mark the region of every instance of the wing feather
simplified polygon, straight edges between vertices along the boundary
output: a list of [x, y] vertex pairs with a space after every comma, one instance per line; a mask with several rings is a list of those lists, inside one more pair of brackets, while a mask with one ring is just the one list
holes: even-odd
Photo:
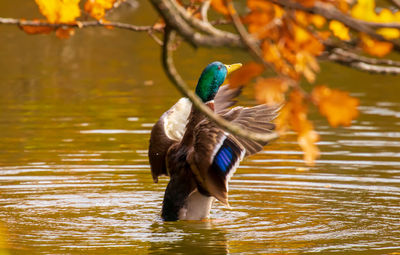
[[[250, 131], [262, 133], [269, 133], [275, 130], [275, 125], [270, 122], [277, 117], [280, 106], [257, 105], [253, 107], [236, 107], [227, 112], [222, 116], [233, 123], [238, 125]], [[263, 146], [267, 144], [266, 142], [262, 143], [236, 136], [235, 137], [238, 142], [242, 144], [246, 150], [246, 156], [254, 154], [262, 150]]]
[[194, 134], [194, 149], [188, 154], [188, 161], [200, 187], [200, 189], [215, 197], [224, 204], [228, 205], [228, 182], [233, 174], [236, 170], [245, 152], [245, 148], [232, 136], [222, 130], [213, 123], [207, 120], [203, 120], [197, 127]]

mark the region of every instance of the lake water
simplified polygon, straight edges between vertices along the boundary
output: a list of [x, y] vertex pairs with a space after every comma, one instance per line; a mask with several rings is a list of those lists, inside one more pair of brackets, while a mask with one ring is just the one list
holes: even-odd
[[[230, 210], [216, 203], [211, 212], [211, 222], [163, 222], [160, 218], [161, 203], [167, 179], [162, 177], [160, 183], [153, 185], [147, 155], [148, 140], [152, 125], [164, 111], [177, 101], [180, 96], [165, 76], [159, 61], [160, 48], [146, 34], [96, 28], [84, 29], [68, 40], [60, 40], [53, 36], [29, 36], [11, 26], [0, 26], [0, 250], [0, 254], [205, 254], [283, 254], [287, 253], [316, 254], [400, 254], [400, 77], [369, 75], [331, 64], [323, 64], [317, 83], [350, 91], [361, 100], [360, 115], [351, 127], [334, 129], [313, 110], [311, 117], [321, 135], [320, 148], [323, 154], [314, 167], [305, 166], [295, 136], [291, 134], [276, 141], [260, 153], [244, 160], [230, 183]], [[193, 85], [205, 65], [214, 60], [230, 63], [248, 61], [243, 53], [229, 50], [197, 50], [184, 46], [177, 55], [178, 68], [186, 80]], [[155, 13], [148, 4], [140, 2], [139, 6], [112, 14], [111, 19], [138, 24], [147, 24], [155, 20]], [[19, 9], [5, 1], [0, 1], [1, 17], [31, 17], [39, 16], [33, 1], [24, 0]], [[247, 105], [255, 104], [250, 86], [240, 98], [241, 103]], [[1, 236], [6, 236], [8, 245], [1, 244]]]

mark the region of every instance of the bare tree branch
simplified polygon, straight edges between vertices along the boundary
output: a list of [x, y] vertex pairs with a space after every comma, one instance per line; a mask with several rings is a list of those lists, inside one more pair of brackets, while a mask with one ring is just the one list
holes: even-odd
[[164, 37], [164, 41], [162, 51], [162, 58], [163, 66], [168, 76], [175, 86], [182, 94], [190, 99], [195, 107], [199, 109], [199, 110], [223, 129], [235, 135], [245, 138], [261, 142], [268, 142], [275, 139], [279, 137], [277, 133], [273, 132], [268, 134], [264, 134], [256, 133], [245, 130], [239, 126], [227, 121], [220, 116], [216, 114], [208, 107], [204, 104], [201, 100], [194, 92], [190, 90], [178, 73], [174, 65], [172, 56], [172, 52], [170, 47], [175, 35], [175, 31], [171, 30], [167, 27]]
[[203, 22], [208, 23], [208, 10], [210, 6], [211, 2], [211, 0], [206, 0], [206, 2], [205, 0], [201, 6], [200, 11]]
[[[223, 34], [219, 35], [215, 33], [211, 35], [199, 33], [181, 16], [176, 6], [171, 1], [167, 0], [151, 0], [152, 4], [158, 11], [164, 19], [167, 24], [172, 28], [178, 32], [181, 36], [194, 46], [217, 47], [243, 47], [239, 36], [234, 37]], [[188, 19], [196, 22], [192, 24], [202, 24], [200, 20], [194, 21], [196, 19]], [[210, 28], [206, 28], [210, 31], [211, 32]], [[206, 29], [204, 26], [202, 29]]]
[[400, 0], [391, 0], [392, 3], [398, 7], [396, 8], [400, 8]]
[[223, 38], [229, 39], [234, 41], [239, 39], [238, 35], [233, 34], [229, 32], [220, 30], [212, 26], [210, 23], [202, 21], [192, 16], [181, 6], [174, 0], [164, 0], [169, 2], [177, 11], [186, 22], [196, 29], [204, 33], [206, 33], [210, 35], [214, 35]]
[[[353, 53], [346, 51], [342, 49], [337, 48], [328, 56], [328, 60], [336, 62], [342, 65], [348, 66], [358, 70], [375, 74], [383, 74], [400, 75], [400, 64], [399, 62], [377, 59], [363, 57]], [[393, 64], [392, 66], [383, 66], [388, 63]]]
[[350, 52], [340, 48], [334, 48], [333, 51], [333, 53], [350, 58], [354, 60], [359, 62], [363, 62], [367, 64], [378, 65], [385, 65], [397, 67], [400, 67], [400, 61], [396, 61], [388, 59], [379, 59], [366, 57], [358, 55], [352, 52]]

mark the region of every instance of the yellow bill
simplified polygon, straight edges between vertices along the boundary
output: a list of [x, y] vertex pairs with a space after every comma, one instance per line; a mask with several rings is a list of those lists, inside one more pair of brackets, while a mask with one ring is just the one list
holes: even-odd
[[236, 64], [226, 65], [225, 65], [227, 69], [227, 75], [228, 75], [234, 71], [240, 68], [243, 65], [240, 63], [234, 63]]

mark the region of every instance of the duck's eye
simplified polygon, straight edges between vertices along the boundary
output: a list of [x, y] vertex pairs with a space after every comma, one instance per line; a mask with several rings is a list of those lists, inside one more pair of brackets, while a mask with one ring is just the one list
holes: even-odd
[[220, 70], [222, 67], [223, 66], [218, 66], [218, 70]]

